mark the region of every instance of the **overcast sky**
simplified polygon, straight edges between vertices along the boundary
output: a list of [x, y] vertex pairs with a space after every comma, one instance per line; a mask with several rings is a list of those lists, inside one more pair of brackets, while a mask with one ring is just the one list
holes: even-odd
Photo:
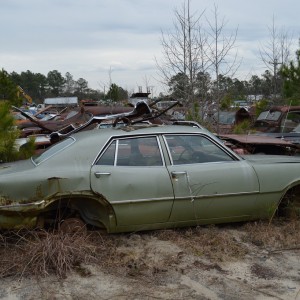
[[[0, 0], [1, 13], [0, 22], [0, 67], [10, 73], [14, 71], [20, 73], [27, 70], [46, 75], [49, 71], [58, 70], [63, 76], [67, 72], [71, 73], [75, 80], [82, 78], [87, 80], [91, 88], [103, 90], [105, 85], [109, 84], [109, 73], [113, 82], [130, 91], [137, 91], [139, 86], [145, 87], [147, 80], [149, 85], [153, 87], [153, 95], [157, 94], [163, 89], [155, 79], [157, 72], [155, 57], [159, 59], [162, 53], [162, 48], [160, 43], [161, 31], [166, 32], [173, 29], [174, 9], [182, 6], [183, 0]], [[227, 22], [226, 29], [233, 32], [238, 26], [238, 33], [236, 44], [242, 63], [237, 74], [241, 80], [248, 80], [252, 74], [260, 75], [266, 70], [259, 57], [259, 50], [270, 38], [268, 27], [272, 27], [272, 19], [274, 15], [276, 29], [284, 28], [294, 39], [294, 50], [298, 45], [298, 39], [300, 35], [300, 23], [299, 19], [300, 5], [300, 0], [217, 0], [213, 1], [205, 0], [191, 0], [191, 11], [201, 13], [204, 9], [209, 19], [215, 3], [218, 7], [220, 18], [226, 17]]]

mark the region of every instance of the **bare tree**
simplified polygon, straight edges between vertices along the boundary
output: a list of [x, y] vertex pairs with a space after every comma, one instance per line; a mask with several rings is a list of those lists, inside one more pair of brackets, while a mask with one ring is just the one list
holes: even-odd
[[185, 0], [180, 10], [175, 9], [174, 31], [167, 33], [162, 32], [161, 42], [163, 49], [163, 57], [161, 62], [156, 61], [162, 83], [168, 85], [173, 76], [180, 74], [186, 77], [188, 79], [184, 83], [182, 94], [183, 101], [188, 105], [194, 102], [196, 74], [201, 70], [201, 50], [204, 47], [199, 47], [200, 43], [199, 35], [200, 29], [200, 19], [204, 13], [196, 14], [191, 14], [190, 7], [190, 0]]
[[[230, 35], [225, 35], [225, 27], [227, 23], [224, 17], [220, 19], [219, 14], [218, 8], [215, 3], [212, 11], [213, 17], [210, 19], [207, 18], [209, 43], [208, 44], [208, 51], [206, 51], [207, 58], [211, 62], [212, 72], [215, 78], [216, 87], [215, 92], [215, 98], [217, 103], [218, 113], [218, 121], [220, 114], [220, 103], [222, 96], [220, 92], [220, 84], [219, 79], [220, 75], [233, 77], [240, 64], [237, 60], [237, 52], [233, 53], [237, 36], [238, 28], [236, 28]], [[219, 133], [219, 120], [218, 125], [217, 130]]]
[[273, 95], [273, 99], [276, 103], [278, 93], [279, 85], [278, 72], [280, 65], [286, 64], [290, 61], [290, 57], [291, 53], [290, 50], [292, 41], [292, 37], [289, 34], [284, 28], [278, 29], [275, 24], [275, 19], [273, 15], [272, 22], [272, 26], [268, 27], [269, 35], [269, 39], [260, 49], [260, 56], [262, 61], [267, 68], [273, 75], [273, 84], [272, 89]]

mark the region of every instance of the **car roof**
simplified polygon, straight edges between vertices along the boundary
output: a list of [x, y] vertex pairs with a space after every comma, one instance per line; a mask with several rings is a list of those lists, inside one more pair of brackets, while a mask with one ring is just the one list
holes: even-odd
[[210, 132], [204, 129], [192, 127], [193, 126], [177, 125], [135, 125], [133, 126], [127, 126], [116, 128], [103, 128], [75, 133], [73, 136], [76, 140], [87, 139], [93, 139], [93, 137], [98, 136], [102, 140], [107, 140], [114, 137], [123, 137], [130, 135], [130, 136], [137, 135], [135, 136], [142, 135], [160, 134], [191, 133], [204, 133], [212, 135]]
[[[206, 129], [196, 128], [191, 126], [177, 125], [139, 125], [137, 126], [128, 126], [116, 128], [109, 128], [89, 130], [76, 133], [68, 138], [73, 139], [77, 142], [75, 142], [66, 147], [66, 151], [60, 151], [55, 154], [56, 164], [64, 164], [70, 157], [79, 164], [80, 163], [84, 164], [85, 163], [91, 164], [109, 140], [116, 138], [120, 138], [130, 136], [150, 135], [161, 134], [198, 134], [204, 133], [215, 140], [220, 140]], [[51, 160], [48, 161], [51, 165]]]

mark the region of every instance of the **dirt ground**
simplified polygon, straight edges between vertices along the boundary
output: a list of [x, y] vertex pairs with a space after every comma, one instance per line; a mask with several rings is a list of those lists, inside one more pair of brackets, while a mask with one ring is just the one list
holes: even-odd
[[[93, 259], [88, 259], [74, 266], [63, 276], [57, 276], [53, 272], [42, 276], [31, 275], [24, 270], [16, 274], [8, 276], [7, 274], [0, 279], [0, 299], [107, 299], [234, 299], [295, 299], [300, 299], [300, 221], [292, 224], [279, 224], [270, 226], [265, 223], [240, 224], [220, 226], [213, 226], [194, 228], [104, 236], [96, 234], [97, 243], [93, 244], [89, 240], [89, 245], [96, 245], [93, 249]], [[26, 257], [31, 257], [28, 252]]]

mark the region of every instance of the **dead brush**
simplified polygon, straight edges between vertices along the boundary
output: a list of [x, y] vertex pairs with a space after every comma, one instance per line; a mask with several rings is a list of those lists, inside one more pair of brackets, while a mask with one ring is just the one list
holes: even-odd
[[245, 256], [248, 252], [247, 248], [242, 244], [227, 230], [221, 227], [213, 226], [209, 226], [205, 227], [199, 227], [180, 230], [170, 230], [163, 232], [159, 235], [160, 238], [172, 241], [180, 247], [187, 252], [197, 256], [210, 259], [214, 261], [222, 261], [235, 260]]
[[54, 274], [60, 278], [65, 277], [67, 273], [80, 264], [95, 261], [97, 247], [89, 241], [89, 235], [69, 234], [64, 234], [60, 232], [32, 231], [24, 232], [12, 232], [5, 238], [5, 242], [1, 244], [0, 251], [1, 256], [0, 261], [0, 277], [33, 275], [42, 277], [50, 274]]
[[264, 221], [259, 222], [247, 223], [244, 227], [247, 234], [243, 237], [246, 242], [250, 242], [257, 246], [261, 246], [265, 248], [279, 249], [288, 248], [300, 248], [300, 220], [292, 219], [288, 221], [286, 220], [282, 221], [277, 219], [271, 223]]

